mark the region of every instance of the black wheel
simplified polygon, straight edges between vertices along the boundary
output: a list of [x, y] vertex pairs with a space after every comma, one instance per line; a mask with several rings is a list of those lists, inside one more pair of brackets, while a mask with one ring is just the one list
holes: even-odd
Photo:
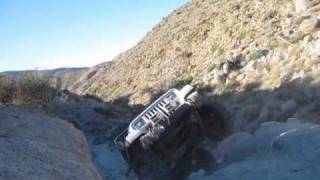
[[232, 124], [229, 112], [227, 110], [222, 104], [212, 101], [207, 101], [209, 102], [204, 102], [200, 108], [198, 108], [198, 112], [200, 117], [201, 117], [203, 125], [204, 125], [207, 137], [212, 140], [216, 141], [220, 141], [221, 140], [230, 134], [232, 130]]
[[140, 143], [143, 148], [147, 150], [147, 148], [148, 150], [153, 143], [154, 141], [155, 140], [150, 137], [150, 136], [144, 135], [145, 136], [141, 136], [140, 139]]

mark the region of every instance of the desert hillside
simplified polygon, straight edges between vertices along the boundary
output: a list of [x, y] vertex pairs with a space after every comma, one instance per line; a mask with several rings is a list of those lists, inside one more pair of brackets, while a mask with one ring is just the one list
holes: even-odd
[[166, 17], [147, 34], [135, 47], [120, 55], [111, 62], [101, 64], [86, 71], [70, 89], [78, 94], [91, 94], [99, 97], [106, 101], [113, 101], [125, 98], [129, 100], [129, 104], [146, 104], [161, 91], [173, 87], [178, 87], [187, 83], [195, 85], [205, 94], [221, 100], [229, 108], [233, 115], [237, 130], [254, 130], [262, 121], [284, 119], [291, 117], [302, 117], [307, 121], [319, 121], [319, 115], [315, 110], [320, 105], [316, 100], [319, 81], [320, 53], [320, 22], [319, 18], [320, 8], [319, 1], [297, 0], [268, 0], [264, 1], [254, 0], [245, 1], [241, 0], [222, 1], [214, 0], [193, 0]]
[[207, 0], [194, 0], [176, 10], [157, 25], [134, 47], [116, 58], [110, 63], [101, 64], [91, 69], [90, 73], [85, 74], [73, 88], [76, 93], [88, 93], [96, 95], [108, 101], [124, 96], [130, 96], [131, 104], [147, 103], [154, 91], [189, 82], [205, 87], [213, 87], [210, 93], [221, 94], [228, 92], [240, 92], [255, 89], [271, 90], [278, 88], [284, 83], [300, 79], [313, 78], [316, 83], [318, 78], [319, 49], [320, 45], [318, 29], [320, 25], [318, 17], [320, 6], [315, 5], [320, 1], [264, 0], [233, 0], [229, 1]]

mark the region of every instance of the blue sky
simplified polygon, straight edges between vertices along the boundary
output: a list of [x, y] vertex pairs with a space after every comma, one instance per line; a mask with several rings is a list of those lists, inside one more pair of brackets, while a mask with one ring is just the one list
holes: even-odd
[[175, 9], [186, 3], [189, 0], [80, 0], [0, 0], [0, 71], [14, 70], [39, 69], [45, 69], [61, 67], [75, 67], [92, 66], [96, 64], [110, 60], [118, 54], [133, 46], [157, 23]]

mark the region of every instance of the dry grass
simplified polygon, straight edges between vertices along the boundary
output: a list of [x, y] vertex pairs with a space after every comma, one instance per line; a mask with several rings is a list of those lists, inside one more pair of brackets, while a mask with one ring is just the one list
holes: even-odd
[[3, 76], [1, 76], [0, 79], [0, 102], [3, 103], [9, 103], [13, 102], [14, 97], [16, 92], [16, 86], [15, 82]]
[[0, 77], [0, 103], [6, 104], [10, 104], [40, 107], [47, 107], [53, 94], [54, 94], [54, 90], [50, 86], [48, 78], [46, 78], [36, 73], [28, 73], [23, 76], [16, 79], [12, 79], [5, 77]]

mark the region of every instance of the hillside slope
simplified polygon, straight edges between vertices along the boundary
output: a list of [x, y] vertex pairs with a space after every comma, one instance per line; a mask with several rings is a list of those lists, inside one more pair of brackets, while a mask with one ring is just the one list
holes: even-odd
[[271, 89], [279, 87], [286, 80], [291, 81], [298, 78], [313, 77], [318, 78], [319, 48], [319, 20], [315, 17], [319, 16], [319, 6], [313, 6], [320, 1], [313, 1], [307, 5], [313, 9], [307, 11], [299, 4], [295, 8], [295, 1], [285, 0], [268, 0], [264, 1], [256, 0], [232, 0], [228, 1], [212, 0], [194, 0], [176, 10], [157, 25], [133, 48], [115, 58], [111, 63], [101, 64], [93, 68], [79, 80], [71, 90], [83, 94], [88, 93], [96, 95], [106, 100], [113, 100], [123, 96], [130, 96], [131, 104], [147, 103], [152, 95], [153, 90], [161, 88], [165, 89], [178, 84], [189, 82], [215, 88], [214, 94], [222, 94], [228, 91], [243, 91], [254, 88], [265, 89]]
[[320, 113], [316, 110], [320, 105], [316, 99], [318, 98], [320, 65], [320, 24], [319, 20], [320, 8], [319, 0], [232, 0], [228, 1], [214, 0], [193, 0], [170, 14], [157, 25], [133, 48], [115, 58], [112, 62], [104, 63], [94, 67], [85, 72], [81, 77], [70, 89], [78, 94], [92, 94], [106, 101], [113, 101], [121, 99], [127, 99], [131, 105], [148, 103], [163, 90], [189, 83], [197, 85], [200, 91], [219, 100], [225, 104], [231, 112], [235, 126], [235, 130], [253, 130], [262, 122], [289, 118], [294, 117], [307, 121], [320, 122]]

